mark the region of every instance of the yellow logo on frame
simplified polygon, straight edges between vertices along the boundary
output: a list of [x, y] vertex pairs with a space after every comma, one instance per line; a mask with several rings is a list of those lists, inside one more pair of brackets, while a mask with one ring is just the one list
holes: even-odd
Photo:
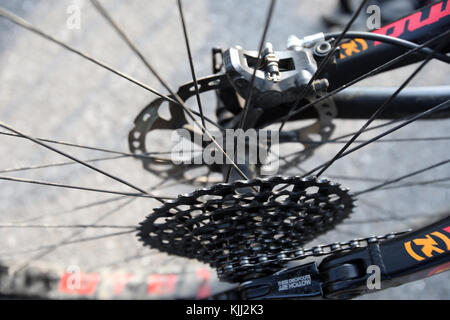
[[[450, 251], [450, 240], [447, 236], [440, 232], [436, 231], [425, 235], [425, 238], [417, 238], [411, 241], [408, 241], [404, 243], [405, 248], [408, 254], [417, 261], [421, 261], [434, 256], [432, 255], [441, 254], [446, 251]], [[414, 251], [412, 247], [412, 243], [418, 246], [421, 246], [421, 250], [420, 254]], [[435, 238], [442, 240], [446, 247], [446, 249], [441, 248], [437, 242], [436, 242]]]

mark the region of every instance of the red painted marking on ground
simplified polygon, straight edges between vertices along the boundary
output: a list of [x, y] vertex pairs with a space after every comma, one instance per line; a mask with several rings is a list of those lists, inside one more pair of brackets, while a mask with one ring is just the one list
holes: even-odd
[[99, 274], [93, 273], [88, 274], [84, 273], [69, 273], [65, 272], [62, 276], [59, 283], [58, 290], [63, 293], [73, 294], [80, 295], [90, 295], [94, 293], [98, 285], [100, 278]]
[[204, 268], [200, 268], [196, 270], [196, 275], [198, 279], [202, 281], [197, 290], [197, 298], [200, 299], [209, 297], [211, 294], [211, 289], [210, 282], [211, 274], [209, 269]]
[[147, 289], [147, 293], [151, 295], [158, 295], [173, 294], [176, 289], [176, 283], [178, 279], [178, 276], [174, 274], [160, 275], [162, 274], [153, 274], [148, 277], [147, 283], [148, 283]]
[[124, 289], [127, 284], [134, 276], [130, 274], [113, 274], [109, 276], [111, 277], [114, 282], [114, 288], [113, 286], [114, 295], [118, 295], [122, 293]]

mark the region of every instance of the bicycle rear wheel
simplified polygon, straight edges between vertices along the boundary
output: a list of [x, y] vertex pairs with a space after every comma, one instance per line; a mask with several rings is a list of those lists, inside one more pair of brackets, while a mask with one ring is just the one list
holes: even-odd
[[[142, 288], [135, 298], [184, 297], [200, 296], [220, 288], [213, 272], [205, 265], [144, 248], [137, 241], [132, 229], [159, 204], [159, 200], [56, 188], [2, 181], [1, 203], [3, 228], [0, 237], [0, 261], [6, 265], [26, 272], [55, 270], [50, 277], [54, 280], [51, 288], [39, 285], [36, 290], [23, 289], [23, 293], [52, 297], [59, 294], [65, 297], [81, 297], [59, 290], [62, 272], [78, 267], [83, 273], [114, 274], [135, 274]], [[156, 97], [142, 89], [2, 19], [1, 26], [0, 58], [1, 80], [0, 96], [4, 105], [1, 112], [1, 121], [34, 136], [113, 150], [127, 150], [127, 137], [135, 116], [143, 106]], [[422, 183], [449, 177], [448, 165], [431, 170], [422, 178], [416, 177], [411, 186], [372, 193], [367, 198], [361, 197], [359, 208], [350, 220], [311, 244], [347, 240], [351, 238], [405, 229], [419, 225], [442, 214], [448, 215], [448, 181]], [[417, 122], [390, 136], [394, 141], [375, 143], [335, 164], [326, 175], [356, 190], [361, 190], [448, 157], [448, 139], [412, 141], [401, 141], [409, 138], [444, 137], [450, 128], [449, 120]], [[5, 5], [9, 9], [63, 40], [154, 86], [157, 91], [165, 91], [132, 54], [117, 35], [88, 2], [81, 2], [80, 29], [68, 29], [67, 23], [74, 11], [66, 12], [72, 4], [69, 0], [51, 3], [24, 1]], [[115, 1], [104, 5], [173, 87], [191, 80], [176, 3], [156, 1], [145, 3]], [[240, 10], [232, 10], [234, 2], [191, 1], [185, 4], [186, 21], [189, 29], [196, 70], [198, 76], [210, 74], [210, 49], [215, 45], [257, 47], [266, 12], [255, 2], [238, 3]], [[31, 170], [30, 166], [60, 163], [68, 160], [23, 139], [2, 135], [1, 154], [10, 155], [2, 158], [0, 165], [2, 175], [35, 180], [55, 181], [66, 185], [93, 186], [97, 189], [130, 192], [127, 187], [78, 165], [61, 165]], [[127, 180], [159, 197], [173, 197], [193, 190], [192, 185], [169, 181], [143, 171], [141, 164], [131, 157], [103, 160], [102, 158], [122, 155], [58, 145], [60, 149], [81, 159], [97, 160], [91, 163], [105, 171]], [[283, 17], [275, 15], [268, 35], [276, 47], [284, 47], [284, 40], [292, 33], [310, 34], [322, 30], [316, 4], [288, 1], [278, 5], [296, 9], [287, 11]], [[377, 295], [386, 298], [442, 298], [449, 294], [442, 283], [444, 275], [411, 286], [412, 290], [394, 289]], [[410, 85], [450, 85], [447, 71], [441, 62], [432, 61]], [[363, 82], [364, 86], [390, 85], [397, 86], [411, 73], [415, 65], [397, 71], [379, 75]], [[287, 173], [298, 174], [302, 168], [311, 168], [326, 161], [339, 150], [342, 144], [330, 144], [315, 151], [314, 156]], [[357, 131], [363, 125], [362, 121], [337, 120], [335, 137]], [[205, 116], [215, 118], [215, 95], [202, 95]], [[171, 291], [171, 274], [179, 275], [177, 282], [187, 284], [175, 297], [175, 290]], [[165, 135], [152, 139], [155, 150], [165, 151]], [[114, 288], [106, 295], [86, 295], [95, 298], [114, 298]], [[149, 280], [158, 289], [149, 295]], [[192, 98], [187, 104], [194, 110], [198, 109]], [[363, 136], [368, 140], [375, 131]], [[10, 223], [17, 227], [6, 228]], [[420, 294], [413, 291], [420, 287]]]

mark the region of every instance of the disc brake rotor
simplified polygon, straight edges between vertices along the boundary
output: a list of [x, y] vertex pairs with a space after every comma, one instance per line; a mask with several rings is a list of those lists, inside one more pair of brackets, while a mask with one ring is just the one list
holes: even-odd
[[[288, 170], [303, 162], [312, 156], [316, 148], [320, 146], [322, 142], [329, 140], [335, 128], [333, 120], [337, 115], [337, 109], [332, 97], [315, 104], [314, 107], [318, 116], [315, 122], [310, 125], [302, 127], [293, 131], [295, 132], [295, 139], [293, 140], [302, 146], [303, 150], [290, 157], [282, 163], [280, 165], [279, 172], [284, 173]], [[280, 147], [282, 147], [285, 142], [280, 138]], [[318, 94], [314, 99], [321, 98]]]
[[229, 184], [219, 184], [209, 188], [200, 189], [186, 195], [180, 195], [177, 200], [169, 201], [157, 209], [142, 222], [139, 228], [138, 238], [146, 245], [167, 253], [189, 258], [194, 258], [217, 268], [219, 279], [227, 281], [241, 281], [249, 275], [266, 274], [279, 270], [286, 262], [281, 256], [300, 249], [304, 244], [331, 229], [351, 214], [354, 200], [347, 189], [325, 179], [274, 176], [270, 178], [239, 181]]
[[[174, 179], [180, 183], [186, 183], [192, 185], [205, 185], [222, 181], [223, 166], [219, 164], [206, 165], [202, 158], [207, 146], [201, 136], [203, 132], [193, 130], [194, 126], [188, 122], [184, 111], [179, 105], [167, 102], [162, 99], [156, 99], [145, 108], [135, 119], [135, 125], [129, 134], [129, 145], [131, 152], [139, 155], [145, 169], [163, 179]], [[270, 51], [269, 56], [279, 62], [290, 61], [291, 67], [286, 70], [279, 69], [280, 77], [276, 82], [267, 79], [265, 71], [257, 70], [252, 100], [255, 104], [251, 109], [257, 113], [249, 117], [256, 121], [265, 112], [276, 114], [275, 108], [291, 108], [301, 92], [306, 89], [311, 78], [317, 67], [312, 49], [299, 48], [285, 51]], [[213, 90], [217, 93], [218, 101], [216, 112], [219, 124], [229, 129], [237, 128], [245, 102], [243, 98], [247, 95], [253, 70], [251, 66], [251, 58], [258, 59], [257, 53], [236, 48], [231, 48], [221, 54], [223, 60], [216, 72], [225, 71], [225, 73], [207, 77], [198, 80], [200, 94]], [[334, 130], [333, 120], [337, 114], [336, 107], [331, 97], [313, 105], [315, 112], [312, 116], [313, 123], [295, 122], [293, 127], [281, 133], [279, 141], [280, 151], [298, 150], [288, 158], [275, 154], [272, 147], [271, 154], [283, 160], [279, 167], [279, 172], [284, 173], [312, 156], [315, 149], [331, 137]], [[196, 153], [189, 155], [189, 161], [172, 162], [170, 150], [166, 149], [164, 158], [160, 152], [157, 159], [144, 156], [148, 154], [147, 144], [151, 133], [167, 130], [169, 133], [161, 133], [166, 140], [172, 131], [182, 128], [189, 130], [192, 145], [196, 147]], [[303, 103], [310, 103], [326, 93], [328, 83], [325, 78], [313, 82], [312, 91], [303, 97]], [[196, 95], [195, 83], [189, 83], [180, 87], [177, 94], [184, 102]], [[260, 172], [264, 172], [264, 158], [261, 162], [253, 167], [251, 176], [258, 176]], [[160, 112], [164, 104], [168, 104], [169, 116], [163, 116]], [[255, 123], [244, 126], [251, 128], [259, 129]], [[301, 148], [293, 148], [286, 143], [294, 143]], [[211, 180], [211, 173], [217, 173], [219, 177]], [[258, 150], [258, 154], [266, 154], [265, 150]], [[288, 146], [281, 150], [282, 145]], [[233, 150], [227, 152], [233, 155]]]
[[[170, 137], [171, 131], [183, 128], [188, 124], [185, 113], [181, 107], [172, 103], [168, 103], [169, 117], [164, 117], [158, 112], [165, 102], [163, 98], [159, 98], [150, 103], [136, 118], [134, 122], [135, 126], [130, 132], [128, 139], [130, 151], [137, 155], [147, 155], [149, 152], [146, 145], [147, 141], [147, 135], [154, 130], [166, 130], [170, 133], [162, 133], [166, 139]], [[166, 150], [166, 155], [159, 155], [157, 159], [149, 157], [138, 157], [142, 162], [144, 169], [164, 179], [172, 178], [180, 182], [187, 182], [195, 185], [197, 181], [188, 178], [185, 174], [188, 171], [196, 168], [203, 167], [207, 171], [205, 175], [209, 174], [211, 170], [207, 165], [198, 165], [194, 163], [203, 163], [193, 160], [191, 164], [175, 164], [170, 157], [170, 150]], [[222, 85], [227, 85], [222, 81], [223, 76], [211, 76], [198, 80], [199, 89], [200, 93], [217, 89]], [[177, 94], [184, 101], [195, 95], [195, 88], [194, 83], [189, 83], [180, 87]], [[193, 142], [202, 140], [197, 140], [193, 138]], [[197, 134], [192, 131], [192, 135]], [[169, 96], [173, 99], [175, 97]]]
[[[221, 181], [205, 180], [213, 171], [221, 172], [220, 168], [215, 168], [202, 163], [202, 159], [197, 160], [193, 156], [189, 164], [175, 164], [170, 157], [170, 150], [166, 150], [166, 155], [159, 155], [157, 159], [140, 156], [149, 154], [146, 145], [149, 133], [155, 130], [168, 130], [169, 134], [161, 133], [168, 137], [174, 129], [188, 128], [189, 123], [183, 110], [177, 105], [169, 103], [169, 117], [162, 117], [158, 112], [165, 101], [161, 99], [156, 99], [145, 108], [136, 118], [134, 128], [130, 131], [128, 140], [130, 151], [139, 156], [144, 169], [164, 179], [173, 179], [193, 185], [204, 185], [208, 183], [217, 183]], [[312, 124], [293, 130], [295, 137], [286, 141], [280, 140], [280, 148], [285, 143], [294, 142], [303, 146], [303, 150], [280, 164], [280, 173], [286, 172], [296, 164], [300, 163], [312, 156], [315, 149], [320, 146], [321, 142], [328, 140], [331, 136], [335, 127], [332, 122], [336, 115], [337, 111], [332, 99], [327, 99], [313, 106], [317, 113], [317, 119]], [[199, 80], [200, 93], [218, 89], [223, 81], [219, 75]], [[178, 94], [185, 101], [195, 95], [194, 84], [190, 83], [180, 87]], [[193, 144], [203, 139], [195, 139], [196, 132], [191, 130]], [[201, 168], [202, 177], [196, 175], [195, 170]], [[198, 152], [198, 157], [202, 157], [202, 153]], [[194, 173], [194, 176], [189, 176], [189, 172]]]

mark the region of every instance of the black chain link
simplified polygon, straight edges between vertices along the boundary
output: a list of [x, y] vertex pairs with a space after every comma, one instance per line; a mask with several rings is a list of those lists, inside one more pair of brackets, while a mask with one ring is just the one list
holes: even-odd
[[[324, 245], [320, 245], [306, 249], [300, 248], [296, 250], [284, 250], [277, 255], [273, 255], [266, 260], [264, 263], [277, 262], [286, 263], [291, 261], [304, 259], [310, 257], [317, 257], [326, 256], [340, 252], [347, 251], [367, 246], [369, 244], [378, 243], [385, 240], [391, 239], [400, 235], [410, 232], [410, 230], [406, 230], [408, 231], [394, 232], [379, 236], [372, 236], [364, 238], [353, 239], [345, 242], [337, 242]], [[263, 266], [262, 262], [257, 262], [251, 265], [242, 266], [238, 264], [233, 265], [227, 269], [218, 269], [219, 276], [228, 272], [232, 273], [237, 277], [242, 277], [246, 275], [248, 268], [257, 268]]]

